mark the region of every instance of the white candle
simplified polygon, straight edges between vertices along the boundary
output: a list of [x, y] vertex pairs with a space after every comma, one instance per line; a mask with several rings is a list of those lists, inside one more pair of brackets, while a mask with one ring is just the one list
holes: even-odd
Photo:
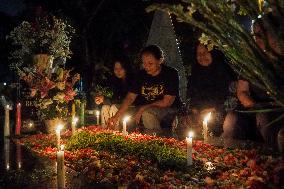
[[127, 134], [127, 129], [126, 131], [127, 127], [127, 121], [128, 121], [130, 117], [129, 116], [125, 116], [127, 117], [124, 117], [123, 122], [123, 129], [122, 133], [125, 137]]
[[57, 153], [57, 188], [60, 189], [64, 189], [65, 187], [65, 175], [64, 158], [64, 145], [62, 145], [61, 144], [60, 149]]
[[4, 137], [9, 137], [10, 135], [10, 122], [9, 115], [10, 107], [11, 106], [7, 105], [5, 107], [5, 117], [4, 132]]
[[99, 121], [100, 111], [98, 111], [97, 109], [96, 114], [97, 125], [99, 125]]
[[193, 133], [191, 130], [189, 133], [189, 137], [186, 137], [187, 149], [187, 164], [188, 166], [192, 165], [193, 161], [192, 160], [192, 147]]
[[203, 121], [203, 132], [204, 142], [207, 142], [208, 140], [208, 122], [211, 116], [211, 112], [209, 112], [205, 117]]
[[56, 129], [57, 144], [57, 148], [59, 151], [60, 143], [60, 139], [61, 135], [60, 137], [61, 131], [63, 129], [63, 125], [59, 124]]
[[74, 117], [73, 119], [72, 117], [71, 127], [72, 131], [72, 135], [74, 135], [76, 130], [76, 125], [78, 121], [78, 117]]

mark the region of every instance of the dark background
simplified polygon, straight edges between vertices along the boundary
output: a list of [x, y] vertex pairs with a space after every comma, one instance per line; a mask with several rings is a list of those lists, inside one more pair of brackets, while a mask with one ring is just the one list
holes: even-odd
[[[139, 51], [146, 43], [150, 29], [153, 17], [153, 13], [146, 13], [145, 8], [151, 4], [160, 1], [138, 0], [0, 0], [0, 77], [1, 87], [3, 87], [3, 82], [10, 84], [15, 82], [15, 74], [9, 70], [9, 53], [12, 47], [5, 38], [14, 27], [18, 25], [24, 20], [30, 21], [41, 12], [46, 12], [67, 20], [76, 30], [76, 34], [72, 40], [71, 49], [73, 52], [72, 58], [68, 60], [66, 66], [75, 68], [76, 72], [80, 73], [83, 79], [83, 88], [88, 93], [91, 88], [102, 78], [110, 72], [109, 68], [114, 57], [125, 55], [129, 56], [131, 61], [137, 66], [140, 62], [139, 57]], [[198, 36], [192, 27], [186, 24], [176, 22], [175, 16], [172, 16], [177, 38], [180, 43], [180, 48], [184, 64], [188, 72], [192, 59], [193, 46]], [[173, 1], [161, 1], [171, 3]]]

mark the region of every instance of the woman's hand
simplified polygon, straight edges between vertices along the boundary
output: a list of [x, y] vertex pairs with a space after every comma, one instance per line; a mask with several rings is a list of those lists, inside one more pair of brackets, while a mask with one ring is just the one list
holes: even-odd
[[116, 125], [118, 125], [119, 120], [119, 116], [116, 115], [108, 119], [107, 126], [108, 128], [113, 129], [114, 129]]
[[141, 106], [134, 116], [134, 120], [136, 124], [139, 124], [143, 113], [147, 107], [147, 105], [145, 106]]
[[98, 105], [102, 104], [104, 101], [104, 96], [100, 95], [101, 96], [96, 96], [95, 99], [95, 103]]

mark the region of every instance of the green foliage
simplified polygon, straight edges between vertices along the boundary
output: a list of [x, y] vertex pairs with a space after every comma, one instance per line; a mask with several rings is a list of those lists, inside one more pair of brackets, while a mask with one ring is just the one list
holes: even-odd
[[75, 32], [74, 28], [68, 24], [64, 20], [57, 18], [54, 16], [37, 17], [34, 22], [30, 22], [24, 21], [18, 26], [13, 29], [6, 38], [11, 40], [13, 45], [17, 48], [11, 54], [11, 58], [14, 62], [14, 66], [18, 67], [23, 64], [26, 59], [30, 60], [30, 56], [34, 54], [38, 54], [43, 53], [51, 55], [55, 58], [70, 58], [71, 51], [69, 48], [71, 41], [72, 36]]
[[113, 90], [112, 92], [111, 88], [107, 87], [104, 87], [100, 85], [96, 85], [96, 86], [93, 92], [92, 91], [92, 95], [98, 96], [101, 95], [108, 98], [112, 98], [113, 94]]
[[185, 152], [175, 147], [171, 147], [167, 145], [162, 141], [157, 139], [156, 140], [142, 141], [137, 141], [117, 135], [110, 133], [100, 133], [96, 134], [85, 131], [81, 131], [83, 132], [78, 133], [68, 140], [66, 147], [67, 150], [73, 150], [85, 148], [89, 147], [93, 148], [97, 150], [106, 150], [119, 155], [135, 155], [141, 158], [145, 158], [157, 162], [161, 168], [170, 169], [168, 168], [177, 169], [181, 169], [186, 167], [186, 159]]
[[[160, 10], [169, 12], [175, 14], [179, 21], [188, 23], [202, 30], [213, 42], [230, 60], [230, 65], [238, 74], [247, 79], [252, 83], [268, 93], [280, 106], [284, 106], [284, 68], [283, 59], [284, 49], [283, 28], [283, 24], [277, 25], [268, 18], [267, 13], [273, 14], [274, 20], [280, 23], [284, 23], [283, 11], [284, 9], [284, 0], [276, 1], [268, 0], [260, 5], [258, 0], [227, 1], [221, 0], [184, 0], [182, 5], [155, 4], [148, 7], [146, 11]], [[255, 20], [261, 15], [262, 17], [260, 26], [266, 29], [267, 31], [277, 42], [281, 51], [281, 54], [275, 52], [268, 43], [268, 39], [266, 35], [260, 36], [266, 45], [265, 51], [259, 48], [255, 41], [251, 32], [241, 23], [240, 15], [245, 15], [249, 18]]]

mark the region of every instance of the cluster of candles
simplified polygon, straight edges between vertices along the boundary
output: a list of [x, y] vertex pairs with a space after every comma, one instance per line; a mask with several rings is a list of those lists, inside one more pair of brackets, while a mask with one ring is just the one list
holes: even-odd
[[[192, 142], [193, 144], [193, 138], [194, 134], [191, 130], [188, 135], [188, 137], [186, 137], [187, 151], [187, 165], [190, 166], [193, 164], [192, 156], [193, 152], [193, 147]], [[211, 116], [211, 112], [209, 112], [205, 117], [203, 121], [203, 132], [204, 142], [208, 142], [208, 122]]]
[[[4, 137], [9, 137], [10, 135], [10, 110], [12, 110], [12, 106], [8, 104], [4, 106], [5, 113], [4, 128]], [[21, 125], [21, 103], [17, 103], [16, 108], [16, 120], [15, 135], [20, 135]]]

